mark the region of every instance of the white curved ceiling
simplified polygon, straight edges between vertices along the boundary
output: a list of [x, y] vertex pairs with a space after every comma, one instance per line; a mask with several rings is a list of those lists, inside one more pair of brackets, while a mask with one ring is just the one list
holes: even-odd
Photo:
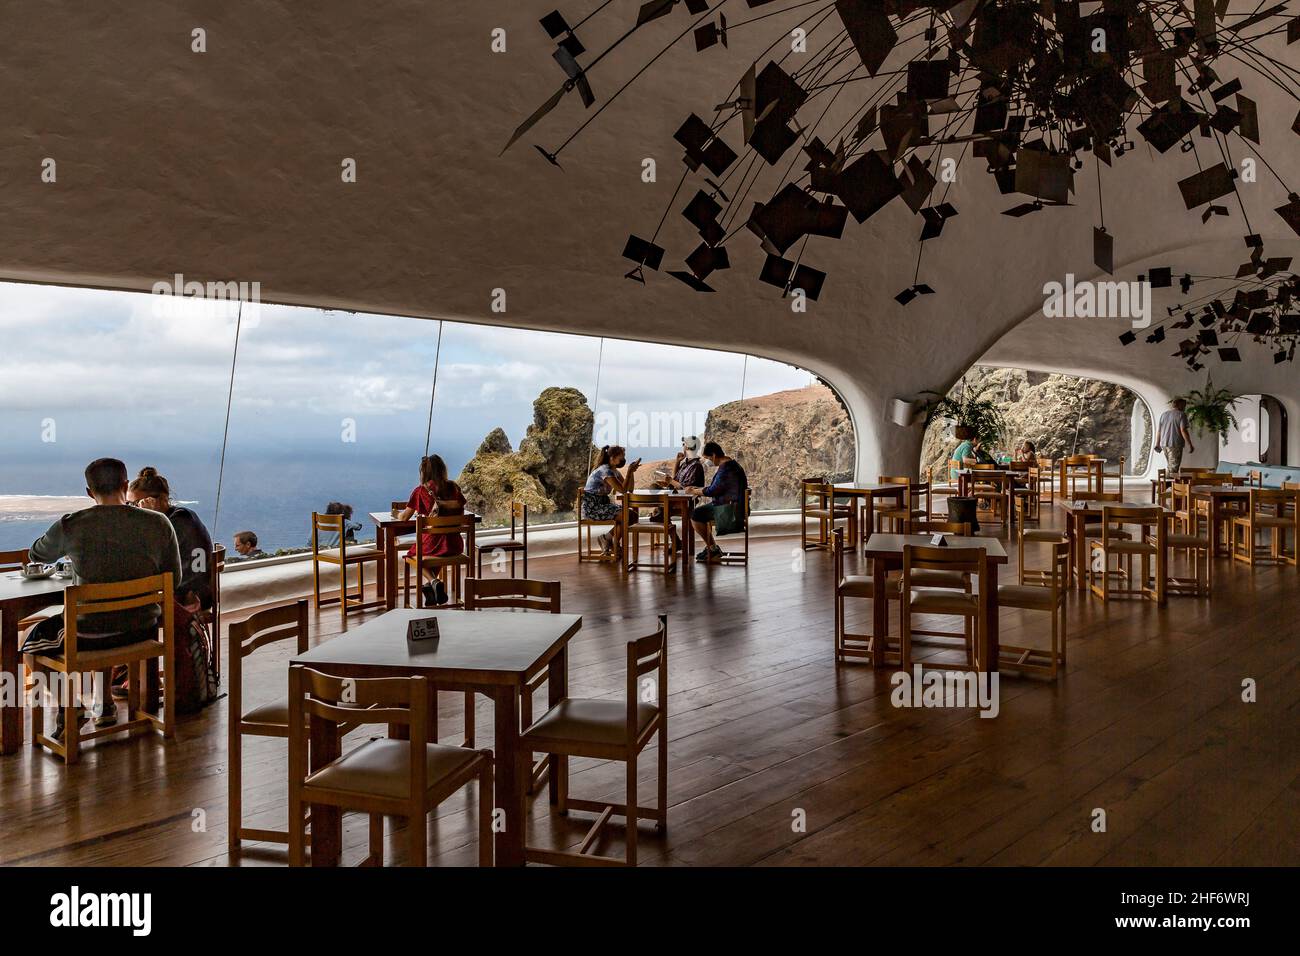
[[[258, 281], [267, 300], [502, 323], [755, 351], [803, 365], [834, 380], [883, 450], [913, 441], [883, 434], [881, 399], [944, 386], [1042, 303], [1042, 284], [1069, 271], [1090, 276], [1097, 196], [1090, 163], [1078, 180], [1075, 205], [1014, 220], [996, 213], [1019, 200], [999, 195], [981, 160], [964, 159], [948, 198], [961, 212], [925, 250], [919, 276], [939, 291], [901, 308], [891, 297], [912, 281], [920, 223], [897, 201], [860, 226], [850, 221], [843, 240], [813, 239], [804, 258], [829, 274], [821, 299], [796, 316], [776, 289], [755, 281], [763, 256], [748, 233], [730, 243], [733, 269], [717, 276], [715, 295], [698, 294], [660, 273], [644, 287], [626, 280], [620, 252], [628, 232], [651, 233], [680, 177], [680, 151], [671, 134], [691, 110], [708, 118], [754, 56], [801, 19], [799, 10], [732, 30], [729, 48], [696, 53], [687, 36], [562, 153], [563, 172], [547, 164], [530, 145], [556, 146], [588, 115], [572, 95], [507, 154], [498, 156], [512, 129], [563, 80], [538, 20], [558, 2], [429, 3], [425, 0], [362, 4], [246, 0], [238, 4], [50, 1], [8, 18], [3, 62], [7, 118], [0, 140], [6, 214], [0, 222], [0, 277], [145, 289], [179, 271], [189, 278]], [[1245, 230], [1239, 209], [1206, 225], [1183, 207], [1175, 182], [1198, 168], [1192, 154], [1158, 154], [1141, 145], [1101, 174], [1118, 263], [1145, 264], [1194, 244], [1237, 259]], [[1300, 140], [1290, 130], [1296, 104], [1242, 71], [1247, 92], [1258, 101], [1265, 154], [1285, 181], [1300, 184]], [[691, 20], [681, 7], [640, 32], [592, 72], [598, 106]], [[1271, 256], [1300, 252], [1295, 236], [1271, 210], [1286, 198], [1276, 183], [1263, 178], [1242, 194], [1254, 230], [1267, 236]], [[639, 0], [616, 0], [579, 33], [596, 50], [634, 19]], [[677, 213], [702, 178], [692, 174], [662, 233], [672, 258], [689, 252], [693, 230]], [[1067, 369], [1070, 359], [1048, 333], [1037, 341]], [[658, 182], [641, 182], [641, 162], [648, 155], [659, 162]], [[597, 4], [558, 1], [571, 23]], [[339, 164], [347, 156], [357, 161], [358, 182], [342, 183]], [[1300, 64], [1300, 44], [1286, 48], [1278, 38], [1270, 51]], [[492, 289], [507, 289], [507, 313], [490, 312]], [[58, 183], [40, 181], [44, 157], [57, 160]], [[726, 0], [733, 23], [754, 15], [738, 0]], [[491, 52], [491, 30], [506, 30], [507, 53]], [[206, 30], [207, 53], [191, 52], [193, 29]], [[1231, 0], [1229, 18], [1255, 9], [1254, 0]], [[1151, 362], [1177, 362], [1142, 344]]]

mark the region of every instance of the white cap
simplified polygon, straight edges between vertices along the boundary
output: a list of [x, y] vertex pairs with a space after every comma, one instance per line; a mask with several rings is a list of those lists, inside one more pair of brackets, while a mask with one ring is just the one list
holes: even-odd
[[698, 436], [685, 436], [682, 441], [684, 451], [691, 457], [697, 456], [700, 445]]

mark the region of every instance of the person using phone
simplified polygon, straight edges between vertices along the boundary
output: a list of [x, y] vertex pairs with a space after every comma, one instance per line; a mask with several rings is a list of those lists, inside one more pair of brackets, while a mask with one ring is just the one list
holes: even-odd
[[[603, 446], [600, 451], [600, 457], [596, 467], [587, 478], [582, 494], [582, 513], [584, 518], [601, 521], [614, 521], [616, 526], [612, 530], [599, 536], [598, 540], [605, 555], [613, 552], [615, 541], [622, 539], [622, 509], [612, 498], [613, 494], [632, 490], [635, 486], [635, 474], [641, 463], [640, 458], [627, 463], [626, 449], [621, 446]], [[626, 464], [625, 474], [618, 471]], [[634, 511], [631, 518], [634, 522], [637, 516]]]

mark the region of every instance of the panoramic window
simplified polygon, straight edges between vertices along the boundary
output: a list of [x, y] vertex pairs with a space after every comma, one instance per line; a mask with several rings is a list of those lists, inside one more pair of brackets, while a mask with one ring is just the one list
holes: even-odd
[[[986, 449], [994, 458], [1009, 457], [1021, 441], [1032, 441], [1037, 456], [1056, 459], [1075, 454], [1094, 454], [1106, 459], [1108, 470], [1115, 471], [1123, 457], [1125, 474], [1139, 475], [1147, 471], [1153, 439], [1151, 414], [1144, 401], [1131, 390], [1113, 383], [1056, 373], [1031, 372], [1019, 369], [973, 366], [949, 392], [949, 396], [992, 400], [1000, 410], [1005, 427], [997, 447]], [[926, 430], [921, 453], [921, 469], [940, 476], [959, 441], [946, 421], [934, 420]]]
[[0, 462], [0, 549], [25, 548], [60, 514], [85, 506], [83, 468], [96, 456], [122, 457], [133, 475], [148, 464], [169, 479], [175, 500], [194, 509], [218, 541], [230, 547], [234, 532], [252, 530], [266, 554], [303, 552], [309, 547], [310, 513], [337, 503], [351, 510], [357, 541], [374, 539], [369, 512], [386, 512], [416, 486], [420, 456], [439, 453], [488, 528], [508, 521], [510, 499], [526, 501], [535, 524], [572, 520], [575, 495], [602, 444], [620, 444], [642, 462], [639, 485], [667, 470], [686, 435], [716, 440], [747, 469], [757, 511], [795, 507], [799, 477], [820, 473], [836, 480], [851, 479], [856, 455], [851, 422], [834, 392], [803, 369], [739, 353], [460, 323], [262, 304], [239, 311], [238, 304], [134, 293], [5, 284], [2, 324], [14, 332], [39, 319], [46, 335], [11, 335], [11, 372], [0, 383]]

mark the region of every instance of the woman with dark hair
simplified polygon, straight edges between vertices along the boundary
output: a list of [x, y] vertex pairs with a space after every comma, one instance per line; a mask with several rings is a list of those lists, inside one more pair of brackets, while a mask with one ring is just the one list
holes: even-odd
[[[617, 522], [612, 530], [601, 535], [598, 540], [606, 555], [612, 552], [615, 540], [621, 539], [622, 509], [611, 498], [614, 493], [629, 491], [635, 487], [635, 473], [641, 462], [639, 458], [628, 464], [626, 458], [626, 450], [621, 446], [602, 446], [597, 466], [587, 478], [582, 495], [582, 517], [593, 520]], [[627, 467], [625, 476], [618, 471], [625, 463]]]
[[[421, 459], [419, 468], [420, 482], [411, 493], [406, 507], [399, 520], [409, 520], [415, 515], [448, 517], [465, 514], [466, 499], [458, 485], [449, 479], [447, 466], [440, 456], [432, 455]], [[453, 557], [464, 553], [464, 544], [460, 533], [429, 533], [424, 535], [421, 547], [424, 557]], [[447, 569], [439, 568], [437, 574], [421, 568], [424, 603], [436, 606], [446, 604], [448, 600], [446, 585], [442, 577]], [[416, 557], [416, 548], [413, 544], [407, 553], [408, 557]]]
[[192, 607], [196, 604], [206, 610], [211, 609], [213, 604], [210, 570], [213, 546], [209, 532], [195, 512], [188, 508], [172, 504], [169, 482], [154, 468], [146, 465], [128, 487], [127, 500], [129, 504], [163, 514], [170, 520], [176, 535], [181, 559], [181, 579], [176, 588], [176, 598], [182, 604]]

